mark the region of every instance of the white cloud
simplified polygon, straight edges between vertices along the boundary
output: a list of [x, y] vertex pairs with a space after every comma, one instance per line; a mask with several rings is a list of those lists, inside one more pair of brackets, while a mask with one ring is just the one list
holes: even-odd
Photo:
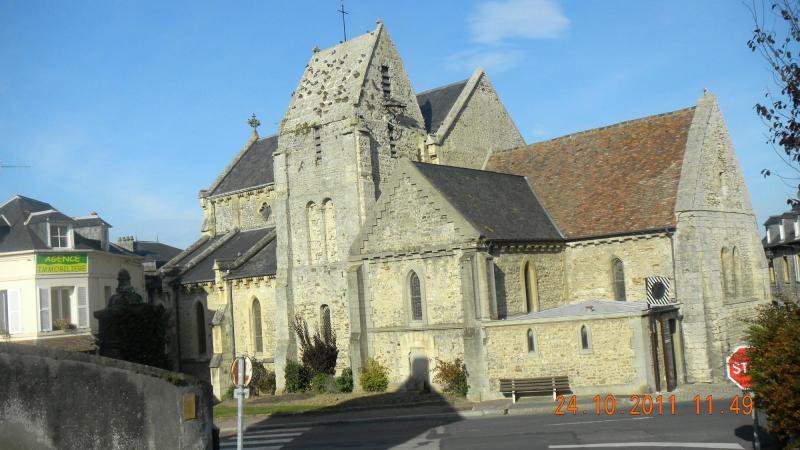
[[507, 70], [515, 66], [524, 57], [523, 53], [517, 50], [509, 49], [480, 49], [466, 50], [458, 52], [449, 56], [446, 63], [449, 69], [460, 71], [469, 71], [473, 70], [477, 67], [482, 67], [484, 70], [495, 73], [499, 73]]
[[483, 44], [497, 44], [509, 39], [517, 38], [530, 39], [543, 39], [556, 38], [562, 35], [569, 25], [569, 20], [564, 14], [559, 4], [554, 0], [500, 0], [486, 2], [478, 6], [476, 10], [469, 16], [468, 23], [474, 41]]
[[479, 4], [467, 18], [472, 40], [478, 44], [475, 48], [460, 51], [447, 58], [446, 64], [449, 69], [460, 71], [471, 70], [478, 66], [495, 73], [511, 69], [524, 59], [525, 53], [514, 46], [515, 40], [528, 39], [550, 39], [562, 36], [570, 22], [563, 12], [556, 0], [491, 0]]

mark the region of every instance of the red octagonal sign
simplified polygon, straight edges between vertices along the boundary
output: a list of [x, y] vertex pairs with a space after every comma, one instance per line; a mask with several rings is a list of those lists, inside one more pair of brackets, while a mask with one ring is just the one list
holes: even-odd
[[742, 389], [745, 390], [749, 389], [751, 384], [750, 371], [750, 360], [747, 354], [749, 347], [745, 346], [738, 346], [726, 360], [726, 369], [728, 378], [735, 384]]

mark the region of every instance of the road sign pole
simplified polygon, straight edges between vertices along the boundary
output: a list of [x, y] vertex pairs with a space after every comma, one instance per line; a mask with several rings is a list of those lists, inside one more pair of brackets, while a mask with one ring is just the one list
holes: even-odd
[[758, 420], [757, 409], [755, 403], [755, 397], [754, 393], [750, 390], [750, 394], [753, 404], [752, 410], [753, 424], [753, 436], [754, 450], [761, 450], [761, 448], [758, 430], [759, 429]]
[[244, 383], [245, 363], [244, 358], [238, 358], [238, 382], [236, 387], [238, 411], [237, 416], [237, 450], [243, 450], [243, 428], [244, 416], [243, 412], [244, 402]]

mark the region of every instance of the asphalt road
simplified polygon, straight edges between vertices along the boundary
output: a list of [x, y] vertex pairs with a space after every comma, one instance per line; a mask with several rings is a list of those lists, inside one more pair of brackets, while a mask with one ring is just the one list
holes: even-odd
[[[279, 449], [388, 449], [392, 448], [413, 449], [469, 449], [492, 450], [505, 449], [630, 448], [707, 448], [752, 449], [752, 420], [750, 416], [732, 414], [728, 411], [709, 416], [705, 410], [698, 416], [694, 402], [678, 403], [674, 417], [665, 411], [660, 417], [655, 410], [651, 415], [629, 416], [629, 407], [624, 407], [625, 413], [608, 416], [603, 412], [597, 416], [592, 407], [584, 413], [582, 404], [575, 416], [571, 413], [561, 416], [551, 414], [487, 417], [464, 419], [445, 417], [422, 420], [399, 420], [392, 422], [357, 423], [306, 426], [291, 428], [291, 426], [251, 428], [245, 437], [246, 448]], [[768, 437], [764, 435], [762, 449], [777, 448]], [[236, 448], [231, 441], [223, 442], [223, 448]]]

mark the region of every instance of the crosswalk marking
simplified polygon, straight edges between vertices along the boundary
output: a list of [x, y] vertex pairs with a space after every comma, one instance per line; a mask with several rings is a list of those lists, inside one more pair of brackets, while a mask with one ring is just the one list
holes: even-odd
[[[245, 431], [243, 438], [243, 448], [248, 449], [277, 450], [283, 448], [283, 445], [288, 443], [305, 432], [311, 429], [311, 427], [279, 428], [261, 427], [251, 427]], [[220, 445], [221, 450], [237, 449], [237, 437], [234, 435], [221, 440]]]

